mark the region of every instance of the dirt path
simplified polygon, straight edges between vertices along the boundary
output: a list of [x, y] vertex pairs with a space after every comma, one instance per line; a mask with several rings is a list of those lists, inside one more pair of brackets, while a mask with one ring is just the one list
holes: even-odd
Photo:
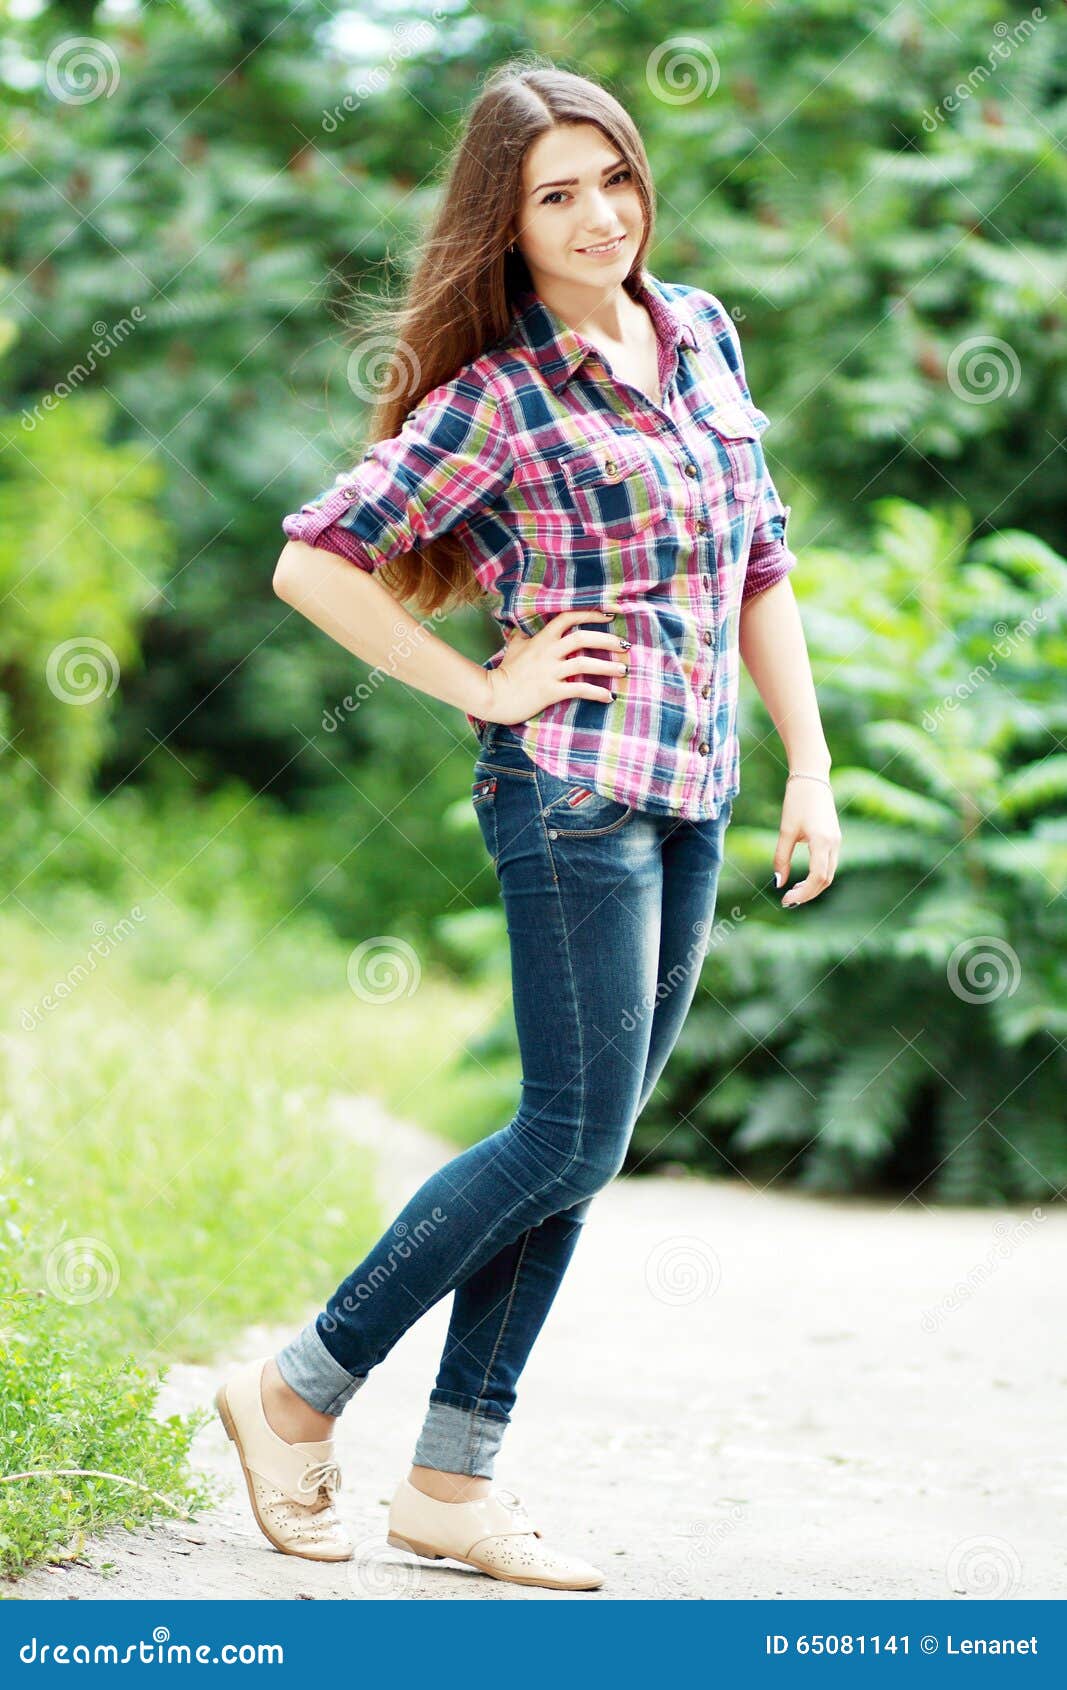
[[[742, 1182], [620, 1178], [598, 1196], [569, 1272], [526, 1373], [495, 1476], [521, 1494], [546, 1537], [591, 1559], [608, 1573], [600, 1592], [566, 1594], [505, 1584], [452, 1564], [420, 1563], [384, 1544], [389, 1496], [408, 1465], [448, 1322], [447, 1297], [408, 1332], [343, 1416], [336, 1436], [345, 1479], [338, 1506], [358, 1548], [353, 1562], [326, 1566], [276, 1553], [254, 1526], [233, 1449], [216, 1419], [197, 1436], [193, 1459], [231, 1483], [227, 1505], [191, 1524], [165, 1523], [137, 1534], [111, 1530], [87, 1547], [92, 1564], [34, 1571], [7, 1592], [27, 1598], [461, 1598], [595, 1601], [602, 1598], [1063, 1598], [1067, 1591], [1067, 1473], [1063, 1453], [1067, 1374], [1061, 1348], [1067, 1210], [946, 1210], [755, 1191]], [[337, 1098], [338, 1124], [377, 1149], [386, 1219], [452, 1150], [358, 1098]], [[273, 1351], [299, 1326], [249, 1329], [239, 1347], [212, 1367], [174, 1366], [158, 1404], [161, 1415], [209, 1403], [231, 1361]]]

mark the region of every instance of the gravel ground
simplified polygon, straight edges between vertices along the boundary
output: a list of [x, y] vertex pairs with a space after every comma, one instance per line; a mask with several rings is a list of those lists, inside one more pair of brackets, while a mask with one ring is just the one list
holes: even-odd
[[[386, 1514], [394, 1485], [407, 1469], [448, 1323], [448, 1297], [411, 1328], [342, 1416], [336, 1437], [345, 1480], [337, 1504], [357, 1547], [355, 1560], [330, 1567], [279, 1554], [257, 1531], [233, 1449], [216, 1418], [197, 1435], [193, 1459], [231, 1485], [225, 1506], [196, 1520], [100, 1535], [77, 1562], [38, 1570], [5, 1589], [13, 1598], [217, 1598], [581, 1600], [632, 1598], [1063, 1598], [1067, 1591], [1067, 1471], [1063, 1457], [1067, 1372], [1061, 1345], [1067, 1209], [966, 1210], [810, 1197], [774, 1188], [666, 1177], [618, 1179], [599, 1194], [565, 1281], [526, 1371], [495, 1477], [520, 1493], [547, 1540], [585, 1556], [607, 1573], [599, 1592], [563, 1593], [499, 1582], [455, 1563], [424, 1563], [385, 1546]], [[359, 1098], [337, 1098], [337, 1125], [376, 1149], [386, 1220], [451, 1149]], [[211, 1403], [216, 1384], [236, 1360], [275, 1351], [300, 1324], [252, 1328], [212, 1367], [173, 1366], [159, 1401], [161, 1415]]]

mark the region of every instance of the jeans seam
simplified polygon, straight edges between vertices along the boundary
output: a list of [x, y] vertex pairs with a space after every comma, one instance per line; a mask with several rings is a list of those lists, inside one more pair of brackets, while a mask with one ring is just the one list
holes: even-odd
[[[584, 1135], [587, 1088], [585, 1077], [584, 1041], [582, 1026], [580, 1000], [574, 975], [573, 956], [558, 877], [554, 876], [557, 903], [574, 1009], [579, 1051], [579, 1073], [581, 1077], [581, 1094], [577, 1145], [566, 1167], [571, 1167], [584, 1151]], [[490, 1371], [506, 1328], [532, 1228], [528, 1228], [524, 1237], [522, 1249], [516, 1266], [504, 1318], [477, 1397], [474, 1414], [478, 1413], [477, 1405], [482, 1403]], [[474, 1432], [477, 1424], [472, 1414], [467, 1456], [468, 1466], [473, 1458]], [[543, 795], [535, 773], [534, 778], [539, 801]]]
[[523, 1236], [522, 1246], [515, 1267], [506, 1305], [492, 1352], [488, 1360], [472, 1413], [467, 1456], [469, 1462], [474, 1456], [474, 1434], [476, 1427], [475, 1416], [481, 1412], [481, 1406], [485, 1400], [485, 1393], [495, 1359], [506, 1331], [519, 1281], [522, 1267], [533, 1228], [528, 1228]]
[[[571, 948], [562, 906], [562, 899], [557, 880], [556, 891], [573, 1001], [579, 1048], [579, 1073], [581, 1077], [581, 1096], [577, 1145], [563, 1170], [534, 1191], [524, 1193], [498, 1221], [496, 1226], [502, 1226], [523, 1203], [549, 1189], [553, 1183], [562, 1184], [568, 1171], [580, 1157], [584, 1147], [584, 1127], [587, 1089], [585, 1079], [584, 1046], [582, 1031], [580, 1003], [574, 978]], [[488, 1234], [473, 1245], [455, 1271], [453, 1286], [463, 1277], [467, 1262], [482, 1248], [495, 1229], [491, 1228]]]
[[538, 775], [538, 771], [536, 767], [533, 775], [539, 813], [538, 819], [541, 826], [543, 839], [552, 875], [553, 882], [558, 891], [559, 883], [559, 878], [552, 849], [546, 817], [547, 806], [545, 802], [545, 793]]
[[575, 979], [572, 949], [563, 906], [563, 897], [557, 876], [554, 876], [569, 979], [574, 1007], [579, 1049], [579, 1072], [581, 1079], [578, 1139], [577, 1146], [568, 1168], [584, 1152], [584, 1131], [587, 1091], [586, 1072], [580, 1000]]

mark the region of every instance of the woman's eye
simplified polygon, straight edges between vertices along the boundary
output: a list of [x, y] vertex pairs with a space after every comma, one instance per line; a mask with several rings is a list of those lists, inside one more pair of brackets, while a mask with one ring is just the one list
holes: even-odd
[[[614, 173], [608, 180], [608, 185], [619, 181], [632, 179], [632, 171], [627, 167]], [[564, 190], [552, 190], [540, 204], [547, 205], [551, 203], [564, 193]]]

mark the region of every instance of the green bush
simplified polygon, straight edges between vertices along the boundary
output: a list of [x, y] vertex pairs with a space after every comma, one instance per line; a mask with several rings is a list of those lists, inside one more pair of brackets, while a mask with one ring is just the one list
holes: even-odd
[[206, 1409], [160, 1419], [154, 1411], [167, 1368], [156, 1373], [116, 1342], [107, 1324], [84, 1307], [68, 1304], [24, 1279], [33, 1229], [24, 1232], [19, 1201], [10, 1189], [10, 1173], [5, 1169], [0, 1206], [0, 1573], [11, 1576], [45, 1560], [64, 1560], [81, 1553], [87, 1535], [123, 1523], [131, 1528], [160, 1516], [170, 1518], [210, 1505], [216, 1488], [187, 1467], [188, 1449], [199, 1427], [212, 1417]]

